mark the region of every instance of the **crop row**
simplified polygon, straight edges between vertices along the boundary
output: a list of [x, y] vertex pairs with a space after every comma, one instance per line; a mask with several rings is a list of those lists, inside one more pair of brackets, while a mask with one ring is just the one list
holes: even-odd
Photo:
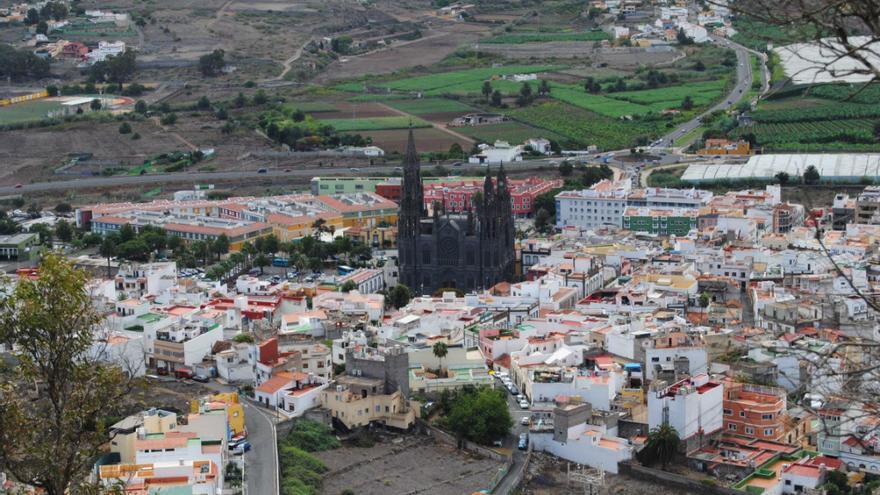
[[430, 123], [421, 119], [402, 116], [396, 116], [394, 117], [382, 117], [347, 119], [329, 119], [321, 120], [322, 123], [331, 126], [339, 132], [380, 130], [401, 129], [409, 128], [411, 126], [414, 128], [431, 127]]
[[880, 105], [864, 105], [840, 102], [833, 105], [827, 105], [782, 111], [776, 110], [759, 110], [752, 113], [752, 118], [758, 123], [785, 123], [815, 121], [851, 119], [860, 119], [880, 117]]
[[610, 39], [609, 35], [602, 31], [588, 31], [586, 32], [558, 33], [520, 33], [502, 34], [480, 42], [482, 43], [499, 44], [518, 44], [538, 42], [565, 42], [588, 41], [598, 41]]
[[609, 94], [611, 98], [628, 101], [644, 105], [674, 101], [681, 103], [685, 96], [690, 96], [695, 100], [702, 97], [706, 98], [710, 100], [718, 98], [726, 85], [726, 81], [722, 79], [718, 80], [696, 82], [675, 86], [636, 91], [626, 91]]
[[492, 79], [494, 77], [514, 74], [543, 72], [557, 69], [560, 66], [542, 65], [512, 65], [495, 68], [478, 68], [413, 77], [379, 84], [383, 86], [400, 91], [425, 91], [436, 90], [452, 86], [475, 82], [481, 85], [483, 81]]
[[626, 121], [607, 117], [559, 102], [547, 102], [513, 110], [508, 113], [519, 121], [527, 122], [534, 126], [549, 130], [566, 138], [573, 144], [584, 145], [595, 145], [602, 149], [618, 149], [631, 147], [639, 136], [653, 136], [662, 131], [660, 123], [652, 121]]

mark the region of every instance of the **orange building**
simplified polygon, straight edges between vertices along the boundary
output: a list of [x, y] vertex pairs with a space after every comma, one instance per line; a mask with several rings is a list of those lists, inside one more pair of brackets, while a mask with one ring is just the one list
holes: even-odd
[[787, 402], [785, 390], [780, 388], [728, 381], [725, 384], [725, 396], [723, 402], [724, 429], [726, 433], [764, 440], [777, 441], [784, 436], [787, 426]]
[[700, 155], [749, 155], [751, 151], [749, 142], [741, 140], [737, 141], [732, 141], [724, 139], [705, 139], [705, 147], [696, 153]]

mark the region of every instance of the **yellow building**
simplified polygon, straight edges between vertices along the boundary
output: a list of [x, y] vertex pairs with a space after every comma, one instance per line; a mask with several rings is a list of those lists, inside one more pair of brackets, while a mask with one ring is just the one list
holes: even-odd
[[395, 248], [397, 240], [397, 228], [394, 226], [389, 226], [385, 227], [353, 227], [346, 230], [344, 235], [365, 245], [381, 248]]
[[228, 392], [226, 393], [219, 393], [205, 398], [201, 400], [198, 399], [191, 401], [191, 412], [195, 414], [221, 410], [225, 410], [228, 418], [228, 424], [233, 436], [245, 435], [246, 431], [244, 406], [239, 402], [239, 395], [235, 392]]
[[736, 141], [732, 141], [724, 139], [706, 139], [705, 143], [705, 147], [697, 152], [700, 155], [749, 155], [751, 152], [749, 142], [741, 140]]
[[399, 391], [389, 394], [375, 393], [376, 390], [382, 390], [384, 386], [383, 380], [363, 377], [342, 376], [333, 385], [322, 391], [320, 400], [322, 406], [330, 410], [332, 416], [349, 429], [366, 426], [373, 422], [400, 429], [405, 430], [414, 425], [419, 415], [420, 404], [415, 401], [407, 401]]
[[151, 409], [143, 413], [130, 416], [115, 424], [110, 427], [111, 438], [110, 451], [119, 454], [122, 464], [135, 462], [135, 443], [138, 438], [138, 429], [143, 428], [144, 434], [158, 434], [176, 431], [177, 427], [177, 417], [175, 413], [157, 409]]

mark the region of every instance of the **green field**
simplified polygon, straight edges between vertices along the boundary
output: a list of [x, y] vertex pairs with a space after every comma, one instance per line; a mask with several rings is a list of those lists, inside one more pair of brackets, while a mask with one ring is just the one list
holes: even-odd
[[467, 113], [475, 110], [470, 106], [455, 100], [439, 98], [426, 98], [422, 99], [394, 100], [388, 103], [389, 106], [404, 112], [415, 115], [424, 115], [448, 112], [458, 112]]
[[[561, 67], [552, 65], [510, 65], [510, 66], [468, 69], [408, 78], [382, 83], [376, 85], [399, 91], [409, 91], [436, 92], [444, 88], [459, 87], [463, 84], [470, 88], [473, 83], [477, 85], [477, 93], [484, 81], [500, 76], [516, 74], [552, 71]], [[362, 83], [356, 85], [362, 87]], [[344, 85], [350, 88], [352, 85]]]
[[[874, 134], [874, 124], [880, 116], [880, 105], [875, 98], [876, 90], [869, 86], [863, 93], [853, 96], [854, 88], [848, 85], [821, 85], [823, 86], [793, 88], [766, 100], [761, 100], [756, 111], [750, 114], [754, 124], [746, 127], [740, 127], [731, 133], [735, 136], [754, 136], [756, 143], [767, 151], [878, 151], [880, 146]], [[840, 101], [849, 99], [853, 101]]]
[[394, 100], [405, 100], [413, 98], [409, 95], [399, 94], [361, 94], [347, 99], [347, 101], [356, 103], [365, 102], [386, 102]]
[[610, 117], [621, 117], [627, 115], [641, 115], [651, 111], [650, 107], [616, 99], [606, 96], [588, 93], [582, 88], [576, 86], [553, 84], [551, 87], [551, 97], [577, 107], [595, 112]]
[[707, 106], [721, 98], [725, 84], [723, 80], [719, 81], [695, 82], [686, 84], [655, 89], [609, 93], [603, 95], [587, 93], [583, 88], [571, 85], [551, 84], [551, 97], [577, 107], [609, 117], [617, 118], [629, 115], [644, 115], [650, 112], [658, 113], [666, 109], [679, 108], [685, 96], [690, 95], [696, 107]]
[[720, 98], [726, 85], [726, 80], [695, 82], [674, 86], [636, 91], [626, 91], [608, 94], [609, 98], [628, 101], [642, 105], [660, 105], [665, 108], [678, 107], [686, 96], [691, 96], [696, 106], [706, 105]]
[[565, 42], [588, 41], [598, 41], [611, 39], [608, 34], [602, 31], [590, 31], [586, 32], [556, 33], [513, 33], [503, 34], [484, 40], [480, 43], [501, 44], [517, 44], [539, 42]]
[[322, 102], [293, 102], [289, 104], [297, 109], [307, 113], [334, 112], [338, 110], [337, 107], [330, 103]]
[[519, 122], [512, 121], [496, 124], [467, 127], [460, 127], [454, 128], [455, 132], [471, 137], [479, 141], [491, 144], [498, 140], [506, 141], [512, 144], [522, 143], [528, 139], [533, 138], [545, 138], [551, 140], [558, 141], [565, 138], [555, 133], [542, 129], [534, 128]]
[[516, 119], [555, 133], [566, 139], [569, 145], [595, 145], [604, 150], [620, 149], [632, 147], [638, 137], [649, 139], [663, 133], [665, 129], [663, 121], [650, 121], [646, 120], [628, 121], [612, 118], [559, 102], [547, 102], [513, 110], [507, 113]]
[[396, 116], [394, 117], [380, 117], [348, 119], [322, 119], [321, 122], [331, 126], [339, 132], [365, 131], [376, 130], [406, 129], [410, 127], [416, 128], [431, 127], [431, 123], [415, 117]]
[[7, 125], [28, 122], [39, 121], [47, 118], [47, 113], [50, 111], [61, 109], [60, 103], [56, 101], [32, 101], [3, 107], [0, 107], [0, 125]]

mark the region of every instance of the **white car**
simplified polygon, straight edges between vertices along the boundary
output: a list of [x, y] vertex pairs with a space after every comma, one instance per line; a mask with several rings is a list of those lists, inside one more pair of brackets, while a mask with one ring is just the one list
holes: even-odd
[[520, 424], [524, 426], [528, 426], [530, 423], [530, 418], [527, 416], [525, 416], [521, 419]]
[[529, 409], [529, 403], [525, 400], [523, 400], [519, 402], [519, 405], [521, 409]]

